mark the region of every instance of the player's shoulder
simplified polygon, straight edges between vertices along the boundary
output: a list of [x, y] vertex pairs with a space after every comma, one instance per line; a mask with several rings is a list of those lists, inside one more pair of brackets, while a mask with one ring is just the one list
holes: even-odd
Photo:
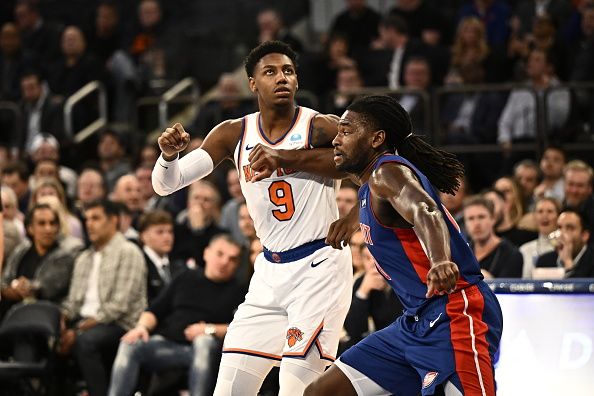
[[331, 147], [332, 141], [336, 136], [338, 129], [338, 125], [339, 117], [333, 114], [321, 114], [319, 113], [314, 116], [312, 123], [311, 138], [310, 143], [312, 147]]
[[380, 164], [374, 169], [370, 176], [368, 183], [369, 186], [372, 191], [380, 196], [392, 196], [396, 191], [400, 191], [406, 184], [418, 184], [414, 172], [407, 166], [398, 162], [387, 161]]

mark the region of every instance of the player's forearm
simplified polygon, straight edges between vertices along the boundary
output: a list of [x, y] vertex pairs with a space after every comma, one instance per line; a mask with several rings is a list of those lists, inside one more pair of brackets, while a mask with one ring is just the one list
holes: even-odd
[[196, 149], [180, 159], [175, 158], [171, 161], [167, 161], [163, 156], [160, 156], [155, 164], [152, 174], [152, 185], [156, 193], [162, 196], [168, 195], [187, 186], [195, 181], [199, 180], [210, 174], [214, 167], [213, 160], [207, 152], [201, 149]]
[[279, 150], [280, 154], [280, 166], [284, 168], [292, 169], [306, 172], [321, 176], [337, 179], [342, 179], [348, 177], [347, 173], [336, 170], [335, 164], [333, 158], [333, 148], [317, 148], [308, 150], [304, 149], [296, 150]]
[[425, 246], [428, 257], [432, 266], [438, 263], [451, 260], [450, 250], [449, 231], [441, 213], [437, 208], [433, 208], [426, 205], [420, 205], [414, 214], [414, 228], [417, 235]]

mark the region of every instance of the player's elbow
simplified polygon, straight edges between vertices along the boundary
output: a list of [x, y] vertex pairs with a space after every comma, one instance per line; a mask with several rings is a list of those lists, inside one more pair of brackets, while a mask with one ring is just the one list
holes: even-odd
[[161, 182], [159, 181], [153, 176], [151, 180], [153, 189], [159, 196], [165, 196], [169, 195], [174, 192], [174, 189], [170, 188]]

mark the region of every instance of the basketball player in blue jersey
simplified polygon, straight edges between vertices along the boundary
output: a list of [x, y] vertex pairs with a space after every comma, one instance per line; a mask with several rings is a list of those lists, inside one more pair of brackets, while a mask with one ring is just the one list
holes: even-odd
[[332, 368], [306, 388], [305, 395], [390, 395], [407, 396], [443, 394], [447, 396], [470, 395], [495, 396], [493, 359], [498, 347], [502, 329], [502, 314], [496, 297], [483, 281], [478, 263], [454, 220], [439, 200], [438, 191], [453, 193], [457, 188], [464, 169], [453, 155], [434, 148], [412, 133], [410, 118], [396, 100], [388, 96], [368, 96], [351, 104], [340, 120], [338, 133], [333, 142], [336, 168], [347, 172], [360, 181], [359, 202], [359, 221], [367, 245], [375, 259], [377, 268], [397, 294], [405, 307], [405, 313], [388, 327], [370, 335], [343, 354]]
[[[178, 154], [188, 146], [189, 136], [179, 123], [165, 130], [158, 140], [162, 153], [153, 170], [153, 187], [158, 194], [166, 195], [208, 175], [225, 158], [235, 162], [240, 178], [240, 185], [257, 233], [265, 250], [256, 258], [255, 269], [245, 301], [240, 305], [225, 335], [216, 324], [205, 324], [203, 333], [224, 337], [223, 353], [214, 396], [255, 396], [267, 374], [274, 365], [280, 365], [280, 396], [302, 395], [306, 386], [324, 372], [326, 366], [334, 360], [343, 323], [350, 305], [352, 278], [350, 250], [336, 250], [324, 242], [329, 227], [338, 217], [335, 195], [336, 179], [347, 175], [335, 169], [331, 143], [337, 132], [339, 117], [319, 114], [315, 111], [295, 104], [294, 98], [297, 88], [296, 55], [285, 43], [268, 41], [253, 49], [245, 60], [250, 89], [257, 95], [259, 111], [238, 119], [225, 121], [212, 129], [199, 148], [178, 159]], [[273, 153], [272, 157], [261, 158], [265, 153]]]

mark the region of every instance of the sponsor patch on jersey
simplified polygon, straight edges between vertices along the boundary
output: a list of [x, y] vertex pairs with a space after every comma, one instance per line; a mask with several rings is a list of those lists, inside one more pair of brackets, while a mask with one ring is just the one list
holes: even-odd
[[301, 139], [302, 138], [301, 134], [297, 133], [294, 134], [290, 136], [290, 141], [297, 141]]
[[295, 327], [291, 327], [293, 328], [288, 329], [286, 338], [289, 347], [293, 347], [297, 342], [302, 340], [304, 335], [302, 331]]
[[428, 388], [433, 383], [435, 379], [438, 375], [438, 372], [432, 371], [429, 372], [428, 371], [424, 378], [422, 384], [422, 389]]

